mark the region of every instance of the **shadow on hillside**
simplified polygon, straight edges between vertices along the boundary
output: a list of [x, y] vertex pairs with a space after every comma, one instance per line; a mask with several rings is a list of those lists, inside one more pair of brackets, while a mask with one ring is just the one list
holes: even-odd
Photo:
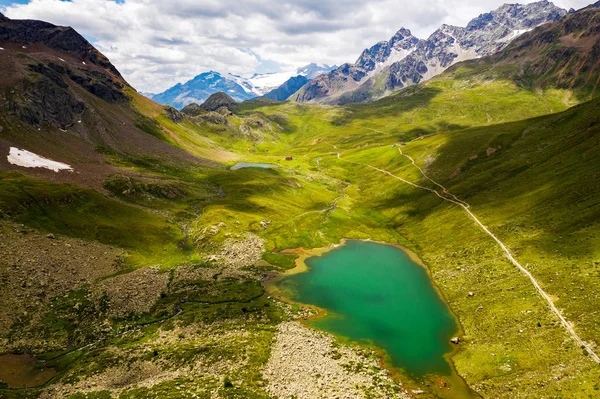
[[418, 85], [408, 87], [395, 93], [376, 101], [362, 104], [354, 104], [344, 107], [350, 111], [341, 116], [331, 123], [338, 126], [349, 124], [353, 119], [374, 119], [388, 116], [392, 116], [413, 110], [417, 108], [427, 106], [432, 99], [442, 92], [442, 89], [431, 87], [424, 87]]
[[[427, 175], [445, 186], [454, 194], [471, 205], [473, 211], [503, 239], [518, 240], [520, 246], [527, 245], [549, 253], [557, 250], [571, 253], [576, 256], [594, 256], [593, 233], [600, 228], [600, 175], [597, 170], [600, 157], [600, 100], [596, 99], [557, 114], [548, 115], [527, 120], [450, 132], [444, 135], [445, 141], [436, 141], [434, 159], [426, 168]], [[419, 196], [402, 194], [382, 202], [378, 205], [386, 209], [397, 207], [405, 201], [419, 200]], [[412, 216], [420, 220], [434, 211], [436, 204], [415, 204]], [[559, 243], [571, 241], [566, 248]], [[428, 154], [420, 154], [419, 158], [424, 159]], [[422, 178], [419, 184], [426, 184]]]
[[[274, 207], [261, 205], [251, 199], [255, 198], [259, 198], [266, 202], [273, 201], [273, 205], [285, 201], [286, 191], [293, 190], [291, 182], [292, 178], [283, 175], [281, 171], [277, 169], [246, 168], [233, 171], [226, 170], [214, 172], [206, 179], [206, 183], [219, 186], [224, 190], [224, 197], [211, 202], [211, 205], [219, 204], [228, 209], [240, 212], [264, 215], [266, 213], [275, 211]], [[292, 197], [297, 193], [288, 193]]]

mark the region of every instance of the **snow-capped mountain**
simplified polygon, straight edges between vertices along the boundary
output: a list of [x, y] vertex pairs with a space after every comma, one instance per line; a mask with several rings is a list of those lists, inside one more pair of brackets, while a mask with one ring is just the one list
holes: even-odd
[[224, 75], [214, 71], [205, 72], [184, 83], [180, 83], [159, 94], [152, 95], [150, 99], [163, 104], [168, 104], [180, 110], [191, 102], [201, 104], [212, 94], [219, 92], [224, 92], [238, 102], [261, 96], [279, 87], [293, 77], [299, 75], [311, 79], [319, 74], [328, 72], [338, 67], [312, 63], [292, 71], [264, 74], [255, 74], [248, 78], [229, 73]]
[[330, 66], [326, 64], [321, 64], [311, 63], [303, 67], [297, 69], [294, 75], [298, 76], [303, 76], [309, 79], [312, 79], [318, 76], [329, 72], [337, 68], [337, 65]]
[[317, 102], [342, 104], [376, 99], [407, 86], [412, 85], [436, 76], [455, 63], [492, 54], [502, 49], [518, 36], [547, 22], [554, 21], [566, 15], [567, 11], [545, 0], [525, 5], [515, 4], [506, 4], [491, 12], [483, 14], [470, 21], [466, 27], [443, 25], [426, 40], [417, 39], [406, 29], [400, 29], [390, 41], [381, 42], [363, 52], [354, 64], [345, 64], [326, 75], [322, 75], [310, 81], [295, 95], [294, 99], [303, 102]]
[[257, 97], [234, 80], [228, 79], [217, 72], [213, 71], [209, 71], [201, 74], [188, 81], [183, 84], [179, 83], [165, 91], [153, 96], [151, 100], [164, 104], [168, 104], [178, 109], [180, 109], [191, 103], [196, 103], [201, 104], [211, 95], [218, 92], [223, 92], [227, 94], [238, 102]]
[[265, 74], [255, 74], [249, 78], [245, 78], [238, 75], [228, 74], [227, 77], [237, 82], [238, 84], [246, 89], [248, 93], [254, 94], [256, 96], [262, 96], [271, 91], [279, 87], [293, 77], [298, 76], [302, 76], [311, 79], [319, 75], [330, 72], [338, 66], [329, 66], [325, 64], [321, 65], [316, 63], [312, 63], [297, 69], [284, 72], [271, 73]]
[[330, 102], [324, 100], [337, 100], [341, 94], [355, 90], [370, 77], [374, 76], [391, 64], [400, 61], [413, 52], [420, 40], [412, 35], [408, 29], [401, 28], [389, 41], [381, 41], [363, 52], [354, 64], [347, 63], [326, 74], [318, 76], [305, 85], [296, 95], [294, 99], [301, 102]]

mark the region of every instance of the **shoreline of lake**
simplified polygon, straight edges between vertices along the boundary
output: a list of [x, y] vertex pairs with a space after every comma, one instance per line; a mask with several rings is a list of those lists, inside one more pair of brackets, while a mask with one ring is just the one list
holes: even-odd
[[[391, 355], [387, 350], [372, 343], [359, 342], [353, 339], [316, 326], [312, 322], [330, 317], [333, 313], [326, 309], [318, 306], [297, 301], [286, 294], [277, 284], [288, 277], [301, 273], [308, 273], [311, 269], [306, 262], [309, 258], [320, 257], [334, 250], [344, 246], [350, 241], [369, 242], [393, 247], [400, 250], [415, 264], [419, 266], [426, 272], [429, 282], [449, 312], [458, 327], [453, 336], [463, 337], [464, 333], [460, 321], [454, 312], [440, 289], [435, 283], [428, 267], [414, 251], [398, 243], [390, 243], [365, 239], [354, 239], [342, 238], [338, 244], [331, 244], [325, 247], [307, 249], [302, 247], [284, 250], [280, 253], [295, 254], [299, 256], [295, 261], [295, 267], [281, 274], [273, 276], [264, 283], [269, 294], [286, 302], [300, 305], [316, 310], [315, 315], [300, 321], [310, 327], [331, 334], [346, 345], [356, 345], [369, 348], [379, 353], [381, 357], [380, 361], [382, 366], [391, 371], [395, 377], [406, 385], [408, 379], [408, 383], [419, 383], [413, 375], [394, 362]], [[476, 398], [481, 397], [467, 385], [465, 380], [458, 374], [452, 359], [461, 349], [459, 345], [450, 345], [451, 350], [443, 355], [451, 370], [450, 376], [432, 373], [421, 376], [423, 380], [434, 393], [442, 394], [444, 398], [450, 398], [454, 399], [463, 398], [466, 390], [471, 397]], [[450, 382], [451, 386], [457, 383], [459, 389], [456, 393], [449, 392], [446, 382]]]

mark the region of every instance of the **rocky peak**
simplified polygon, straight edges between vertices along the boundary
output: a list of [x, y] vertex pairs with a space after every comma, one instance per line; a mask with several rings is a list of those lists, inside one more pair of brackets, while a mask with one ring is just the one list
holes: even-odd
[[389, 44], [393, 49], [400, 50], [408, 50], [414, 47], [419, 41], [419, 39], [413, 36], [410, 30], [403, 28], [401, 28], [392, 38], [389, 42]]
[[235, 100], [224, 92], [218, 92], [209, 96], [208, 98], [201, 106], [204, 110], [209, 111], [215, 111], [223, 107], [224, 107], [231, 111], [235, 108], [237, 104]]
[[108, 70], [115, 76], [121, 77], [117, 70], [104, 55], [97, 50], [82, 36], [70, 27], [56, 26], [46, 22], [34, 20], [11, 20], [0, 13], [0, 41], [28, 44], [40, 43], [50, 48], [61, 51], [71, 53], [80, 58], [84, 61], [93, 63]]
[[528, 4], [505, 4], [493, 11], [486, 13], [480, 15], [469, 22], [466, 28], [468, 31], [481, 30], [492, 30], [499, 26], [527, 28], [534, 27], [546, 22], [555, 20], [566, 14], [566, 11], [556, 6], [550, 2], [545, 0]]
[[193, 82], [219, 80], [224, 79], [220, 73], [210, 70], [212, 71], [202, 73], [196, 76], [192, 79]]
[[404, 57], [419, 43], [419, 39], [413, 36], [409, 30], [402, 27], [389, 41], [382, 41], [368, 49], [364, 50], [355, 65], [364, 69], [365, 73], [372, 71], [377, 68], [377, 64], [387, 64], [393, 62], [395, 62]]
[[489, 55], [502, 49], [519, 35], [547, 22], [555, 21], [566, 15], [567, 11], [556, 6], [552, 3], [544, 0], [524, 5], [518, 4], [506, 4], [493, 11], [482, 14], [470, 21], [466, 27], [443, 25], [426, 40], [421, 40], [413, 36], [408, 29], [402, 28], [388, 41], [382, 41], [363, 51], [355, 64], [346, 64], [331, 73], [325, 78], [316, 79], [307, 83], [301, 90], [296, 99], [300, 101], [314, 101], [332, 103], [345, 103], [375, 99], [406, 86], [418, 83], [437, 75], [453, 64], [457, 62]]
[[404, 38], [413, 36], [410, 30], [403, 27], [399, 29], [394, 36], [393, 35], [392, 41], [397, 40], [403, 40]]

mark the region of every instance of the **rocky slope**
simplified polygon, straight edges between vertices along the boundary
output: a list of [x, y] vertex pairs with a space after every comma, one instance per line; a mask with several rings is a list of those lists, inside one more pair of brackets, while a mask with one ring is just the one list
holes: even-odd
[[417, 39], [407, 29], [402, 29], [389, 41], [379, 43], [363, 52], [354, 64], [346, 64], [326, 75], [320, 76], [310, 82], [298, 92], [294, 99], [300, 102], [313, 102], [341, 104], [366, 101], [379, 98], [392, 92], [428, 79], [439, 74], [452, 65], [458, 62], [490, 55], [504, 48], [514, 39], [524, 33], [542, 24], [557, 20], [566, 15], [566, 11], [545, 0], [525, 5], [515, 4], [506, 4], [489, 13], [482, 14], [469, 22], [466, 27], [443, 25], [426, 40]]
[[310, 80], [303, 76], [299, 75], [289, 79], [276, 89], [273, 90], [264, 95], [263, 97], [274, 100], [279, 101], [283, 101], [295, 93]]

